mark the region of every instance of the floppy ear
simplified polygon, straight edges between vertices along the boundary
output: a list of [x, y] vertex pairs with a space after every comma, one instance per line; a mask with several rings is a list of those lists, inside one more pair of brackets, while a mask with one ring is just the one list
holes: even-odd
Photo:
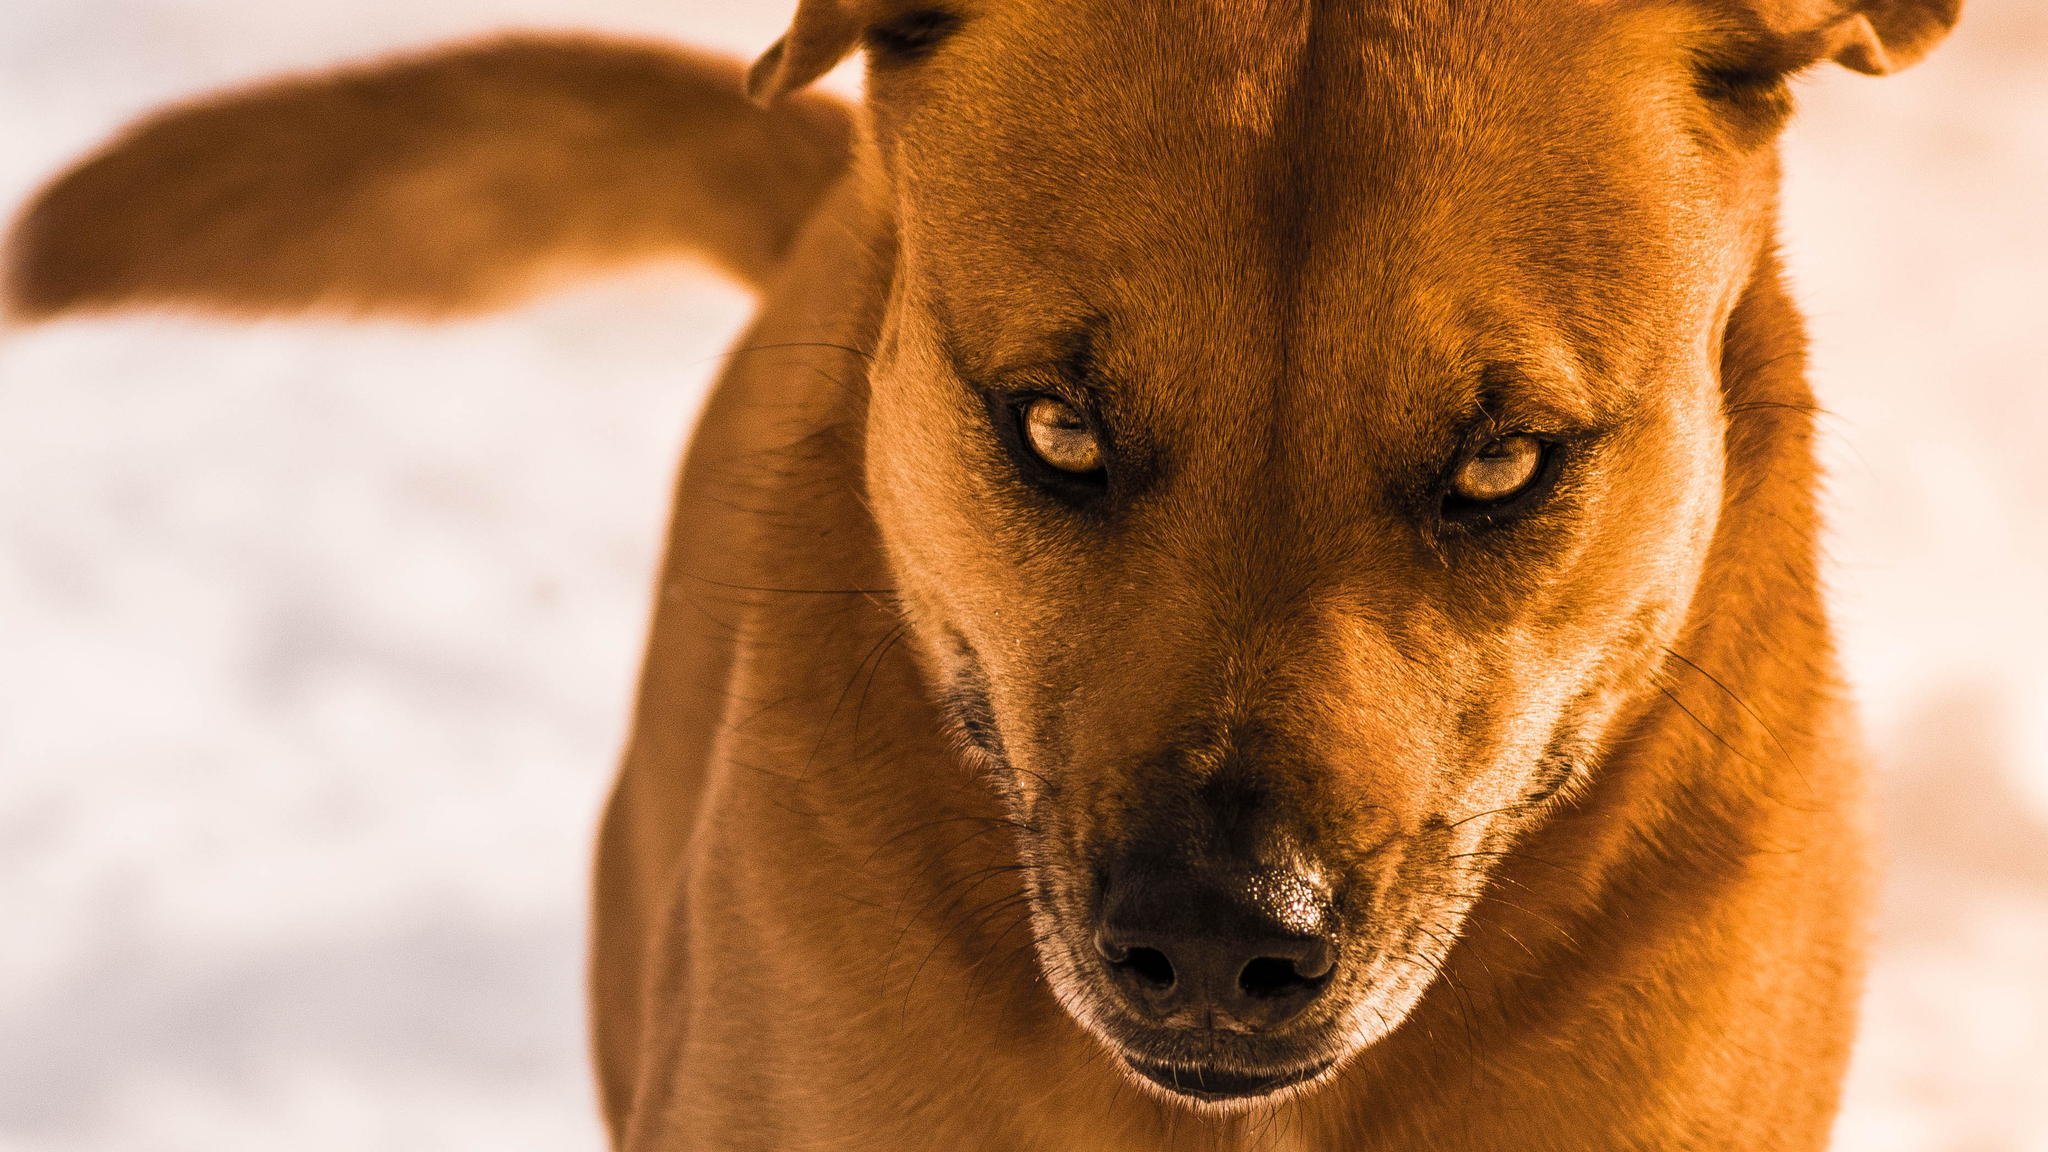
[[853, 50], [864, 28], [857, 0], [801, 0], [790, 29], [749, 68], [746, 78], [747, 94], [758, 103], [768, 104], [785, 94], [807, 86], [842, 61]]
[[1847, 22], [1850, 29], [1831, 56], [1834, 60], [1858, 72], [1877, 76], [1906, 68], [1923, 57], [1948, 33], [1959, 17], [1962, 0], [1863, 0], [1857, 13]]
[[1739, 0], [1746, 16], [1782, 44], [1794, 67], [1827, 59], [1864, 74], [1883, 75], [1901, 70], [1918, 61], [1944, 37], [1959, 17], [1962, 0]]
[[960, 21], [952, 11], [931, 0], [801, 0], [789, 31], [752, 65], [745, 80], [749, 97], [766, 106], [789, 92], [804, 88], [834, 67], [858, 47], [866, 47], [873, 65], [884, 66], [912, 63], [928, 54], [958, 26]]

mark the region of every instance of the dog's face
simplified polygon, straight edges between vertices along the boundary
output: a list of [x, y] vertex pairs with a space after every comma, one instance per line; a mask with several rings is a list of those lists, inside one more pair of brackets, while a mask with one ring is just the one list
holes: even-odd
[[1501, 856], [1597, 771], [1602, 744], [1651, 683], [1700, 577], [1724, 486], [1719, 336], [1768, 228], [1777, 75], [1725, 64], [1734, 27], [1689, 4], [1511, 0], [1472, 4], [1115, 3], [1038, 0], [913, 15], [869, 36], [875, 138], [899, 238], [897, 276], [873, 370], [866, 444], [869, 496], [935, 683], [1021, 825], [1040, 956], [1059, 1000], [1149, 1085], [1218, 1107], [1309, 1084], [1398, 1025], [1422, 994]]

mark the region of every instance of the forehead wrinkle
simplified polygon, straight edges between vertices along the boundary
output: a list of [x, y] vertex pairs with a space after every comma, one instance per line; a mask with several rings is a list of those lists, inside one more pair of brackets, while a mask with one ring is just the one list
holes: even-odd
[[[1550, 9], [1515, 3], [1440, 4], [1393, 0], [1345, 9], [1342, 30], [1321, 39], [1341, 50], [1316, 67], [1328, 91], [1300, 126], [1299, 152], [1322, 148], [1335, 191], [1307, 213], [1310, 305], [1295, 323], [1293, 359], [1310, 358], [1336, 395], [1307, 402], [1351, 411], [1346, 427], [1440, 421], [1478, 371], [1491, 363], [1515, 367], [1525, 404], [1571, 424], [1599, 424], [1626, 412], [1636, 385], [1655, 374], [1643, 357], [1666, 345], [1684, 317], [1668, 307], [1672, 233], [1690, 218], [1669, 209], [1671, 174], [1637, 155], [1666, 134], [1662, 123], [1637, 123], [1618, 113], [1633, 105], [1612, 91], [1570, 80], [1587, 54], [1636, 46], [1652, 33], [1597, 6]], [[1634, 175], [1620, 187], [1609, 183], [1617, 167]], [[1531, 22], [1546, 12], [1562, 18], [1545, 28]], [[1544, 91], [1564, 91], [1567, 97], [1546, 103]]]
[[1278, 479], [1281, 471], [1301, 462], [1297, 434], [1302, 419], [1326, 416], [1327, 402], [1306, 372], [1311, 371], [1298, 345], [1318, 310], [1314, 296], [1332, 198], [1339, 203], [1364, 191], [1351, 185], [1329, 142], [1353, 123], [1352, 107], [1364, 92], [1363, 79], [1348, 59], [1344, 42], [1356, 36], [1357, 5], [1310, 3], [1297, 10], [1298, 45], [1283, 71], [1277, 66], [1268, 72], [1267, 85], [1271, 99], [1268, 136], [1247, 176], [1253, 180], [1258, 239], [1271, 357], [1258, 465], [1249, 488], [1251, 523], [1280, 530], [1300, 517], [1297, 504], [1314, 496]]
[[1382, 77], [1388, 153], [1379, 166], [1393, 182], [1368, 227], [1398, 234], [1412, 259], [1407, 275], [1426, 275], [1427, 266], [1487, 262], [1493, 294], [1543, 300], [1548, 311], [1590, 353], [1625, 346], [1629, 320], [1655, 314], [1674, 286], [1692, 282], [1687, 261], [1695, 248], [1682, 238], [1705, 231], [1696, 202], [1705, 197], [1676, 104], [1691, 94], [1669, 22], [1629, 4], [1539, 6], [1497, 3], [1452, 7], [1402, 49], [1379, 51], [1373, 71]]
[[[1078, 280], [1139, 323], [1163, 301], [1204, 331], [1139, 336], [1152, 343], [1193, 348], [1227, 334], [1236, 342], [1223, 358], [1248, 365], [1271, 356], [1271, 258], [1260, 250], [1272, 216], [1274, 169], [1286, 162], [1287, 106], [1296, 97], [1316, 6], [1311, 0], [1140, 0], [1111, 9], [1075, 0], [1051, 0], [1043, 9], [997, 8], [971, 23], [934, 85], [929, 114], [911, 118], [902, 132], [906, 196], [920, 204], [905, 230], [947, 233], [919, 275], [947, 279], [962, 305], [982, 307], [959, 323], [993, 330], [1026, 313], [1043, 313], [1040, 296], [1068, 297], [1059, 280]], [[991, 278], [988, 268], [1022, 267]]]

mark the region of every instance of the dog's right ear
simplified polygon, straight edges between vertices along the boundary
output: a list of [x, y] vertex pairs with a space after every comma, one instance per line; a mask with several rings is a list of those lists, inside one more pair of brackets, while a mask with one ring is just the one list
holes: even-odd
[[914, 62], [930, 52], [959, 26], [960, 19], [952, 10], [917, 0], [801, 0], [790, 29], [750, 67], [746, 83], [749, 96], [762, 105], [770, 104], [782, 96], [811, 84], [860, 47], [868, 49], [873, 64], [888, 65]]
[[748, 70], [746, 81], [747, 94], [758, 103], [766, 105], [789, 92], [808, 86], [852, 52], [861, 33], [862, 22], [854, 0], [801, 0], [791, 26]]

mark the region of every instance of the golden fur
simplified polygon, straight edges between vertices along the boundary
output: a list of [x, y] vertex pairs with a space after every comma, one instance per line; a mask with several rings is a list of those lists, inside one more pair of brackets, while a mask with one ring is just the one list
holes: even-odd
[[[1789, 72], [1828, 59], [1874, 74], [1912, 63], [1954, 22], [1955, 0], [1402, 0], [1349, 4], [1245, 0], [804, 0], [790, 33], [742, 79], [738, 67], [642, 46], [518, 39], [233, 94], [154, 118], [57, 182], [25, 214], [8, 264], [12, 306], [31, 317], [145, 301], [263, 311], [320, 305], [452, 312], [500, 301], [557, 269], [692, 248], [763, 288], [764, 305], [705, 411], [681, 477], [634, 730], [598, 847], [593, 990], [597, 1070], [621, 1149], [1817, 1149], [1825, 1144], [1853, 1028], [1867, 883], [1859, 763], [1817, 585], [1811, 414], [1800, 324], [1774, 260], [1775, 146]], [[1272, 869], [1315, 860], [1340, 958], [1311, 1009], [1273, 1031], [1152, 1027], [1123, 1006], [1089, 943], [1108, 868], [1136, 843], [1195, 859], [1226, 840]], [[1553, 490], [1517, 519], [1451, 522], [1434, 485], [1470, 430], [1537, 430], [1566, 446]], [[1101, 493], [1066, 502], [1029, 482], [993, 427], [1013, 395], [1044, 392], [1090, 408], [1115, 461]], [[1281, 1063], [1315, 1070], [1297, 1086], [1200, 1102], [1126, 1070], [1135, 1059], [1203, 1075]], [[863, 44], [871, 59], [864, 111], [791, 94]]]

